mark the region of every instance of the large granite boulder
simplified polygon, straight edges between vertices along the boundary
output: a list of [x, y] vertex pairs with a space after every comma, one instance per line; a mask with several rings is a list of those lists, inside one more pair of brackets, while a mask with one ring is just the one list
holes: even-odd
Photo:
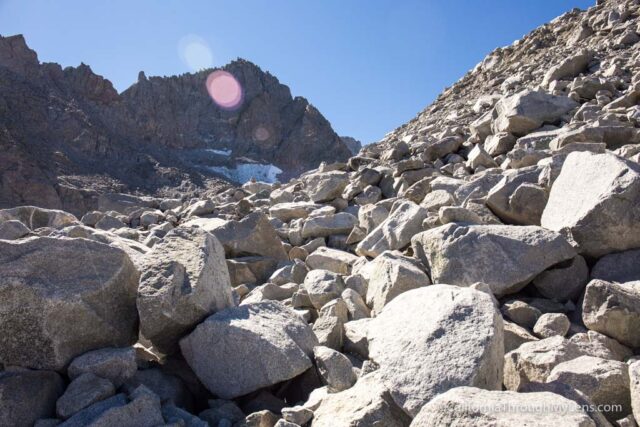
[[229, 308], [212, 315], [194, 329], [195, 330], [180, 341], [180, 347], [187, 362], [202, 383], [213, 393], [222, 398], [229, 399], [244, 395], [295, 377], [301, 374], [312, 366], [311, 358], [313, 353], [313, 348], [318, 342], [310, 326], [292, 310], [277, 302], [269, 301]]
[[582, 309], [582, 318], [584, 323], [589, 329], [599, 332], [615, 339], [621, 343], [632, 348], [640, 347], [640, 282], [631, 282], [623, 284], [608, 282], [596, 279], [589, 282], [585, 291]]
[[578, 404], [562, 396], [549, 392], [518, 393], [510, 391], [490, 391], [472, 387], [458, 387], [441, 394], [425, 405], [411, 423], [410, 427], [446, 427], [454, 425], [467, 426], [509, 426], [546, 427], [554, 425], [572, 427], [595, 427], [596, 425], [588, 415], [579, 408]]
[[228, 257], [238, 257], [250, 255], [258, 255], [273, 258], [279, 260], [288, 260], [288, 257], [274, 228], [265, 214], [259, 211], [255, 211], [238, 221], [228, 221], [224, 222], [217, 220], [208, 227], [206, 221], [202, 225], [218, 239], [223, 246]]
[[515, 135], [525, 135], [540, 127], [545, 123], [555, 123], [565, 114], [580, 104], [567, 97], [563, 96], [556, 96], [540, 91], [532, 91], [527, 89], [500, 100], [496, 103], [493, 113], [493, 117], [492, 128], [494, 133], [503, 132], [508, 132]]
[[404, 256], [398, 252], [392, 251], [386, 251], [366, 265], [365, 272], [368, 283], [366, 298], [367, 305], [372, 309], [374, 313], [380, 313], [385, 305], [399, 295], [410, 290], [425, 286], [430, 285], [431, 281], [420, 265], [415, 259]]
[[111, 346], [126, 346], [134, 343], [137, 339], [138, 318], [135, 303], [138, 280], [138, 273], [128, 256], [122, 250], [100, 243], [83, 239], [58, 239], [47, 237], [34, 237], [19, 241], [0, 241], [0, 360], [7, 364], [43, 369], [61, 369], [76, 356], [92, 349]]
[[461, 225], [452, 223], [426, 231], [415, 236], [412, 240], [413, 251], [431, 270], [431, 278], [434, 283], [445, 283], [460, 286], [469, 286], [479, 281], [488, 284], [493, 292], [499, 296], [515, 292], [521, 289], [540, 273], [553, 265], [572, 258], [576, 255], [570, 244], [559, 234], [536, 226], [478, 225]]
[[375, 257], [387, 250], [393, 250], [402, 249], [410, 243], [413, 236], [422, 230], [422, 222], [428, 215], [428, 210], [410, 201], [403, 201], [398, 203], [388, 217], [368, 234], [357, 246], [355, 250], [356, 254], [363, 256]]
[[499, 391], [502, 383], [502, 370], [504, 345], [502, 317], [488, 294], [468, 288], [445, 285], [432, 285], [406, 292], [393, 299], [368, 326], [369, 357], [380, 366], [379, 374], [384, 384], [388, 387], [395, 402], [411, 416], [415, 416], [426, 403], [437, 395], [455, 387], [466, 385]]
[[573, 152], [566, 158], [559, 176], [552, 186], [548, 202], [541, 218], [541, 226], [559, 232], [577, 244], [579, 252], [589, 257], [598, 258], [606, 254], [640, 247], [640, 165], [610, 153], [602, 154], [594, 154], [587, 152]]
[[235, 305], [228, 271], [222, 246], [213, 235], [199, 228], [177, 228], [170, 231], [161, 241], [156, 244], [146, 258], [138, 289], [137, 306], [140, 319], [140, 329], [143, 336], [162, 352], [170, 352], [175, 349], [180, 338], [209, 315], [224, 308]]
[[33, 230], [44, 227], [59, 229], [70, 225], [79, 223], [78, 219], [73, 215], [64, 211], [53, 209], [48, 209], [32, 206], [21, 206], [13, 208], [0, 210], [0, 223], [12, 220], [16, 220], [21, 222], [26, 225], [29, 229]]

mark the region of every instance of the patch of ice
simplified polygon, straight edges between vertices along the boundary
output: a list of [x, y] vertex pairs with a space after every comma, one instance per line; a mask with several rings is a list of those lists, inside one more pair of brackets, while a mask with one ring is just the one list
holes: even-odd
[[227, 157], [231, 155], [232, 151], [233, 150], [225, 150], [209, 149], [205, 149], [205, 151], [213, 153], [219, 155]]
[[270, 183], [276, 182], [278, 174], [284, 172], [280, 169], [272, 164], [263, 164], [243, 163], [235, 165], [235, 168], [229, 168], [222, 166], [211, 166], [207, 168], [211, 171], [222, 175], [233, 181], [243, 184], [253, 178], [259, 181]]

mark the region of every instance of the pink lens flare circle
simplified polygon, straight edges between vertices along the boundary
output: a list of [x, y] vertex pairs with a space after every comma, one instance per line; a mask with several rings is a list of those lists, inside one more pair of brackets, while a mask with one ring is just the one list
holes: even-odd
[[258, 126], [254, 131], [253, 134], [254, 140], [256, 140], [262, 142], [267, 140], [270, 136], [270, 132], [266, 128], [262, 126]]
[[242, 87], [235, 77], [231, 73], [221, 70], [216, 70], [207, 77], [206, 83], [207, 91], [214, 102], [220, 107], [224, 109], [233, 110], [237, 108], [242, 104], [243, 96], [243, 92]]

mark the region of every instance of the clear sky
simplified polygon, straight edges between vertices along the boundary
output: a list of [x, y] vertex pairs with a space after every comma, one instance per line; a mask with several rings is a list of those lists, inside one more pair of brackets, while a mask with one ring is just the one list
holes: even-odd
[[273, 74], [290, 87], [294, 95], [304, 96], [326, 116], [339, 134], [352, 136], [366, 143], [378, 140], [386, 133], [412, 118], [432, 101], [443, 88], [453, 83], [496, 47], [510, 44], [536, 27], [575, 7], [584, 9], [594, 4], [594, 0], [161, 0], [0, 0], [0, 35], [23, 33], [30, 46], [38, 52], [40, 60], [75, 66], [83, 62], [91, 66], [94, 71], [110, 79], [120, 92], [133, 83], [141, 69], [149, 76], [181, 74], [201, 65], [221, 66], [238, 57], [248, 59]]

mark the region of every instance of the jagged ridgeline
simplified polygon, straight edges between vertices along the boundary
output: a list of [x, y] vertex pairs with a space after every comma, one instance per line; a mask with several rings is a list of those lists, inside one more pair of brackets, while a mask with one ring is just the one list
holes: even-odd
[[241, 100], [230, 106], [215, 104], [207, 90], [207, 78], [213, 70], [170, 77], [146, 77], [141, 71], [138, 82], [119, 95], [109, 81], [93, 73], [87, 65], [63, 68], [53, 63], [40, 63], [35, 52], [27, 47], [22, 36], [0, 37], [0, 149], [3, 154], [0, 160], [0, 208], [28, 204], [71, 211], [79, 215], [98, 207], [97, 198], [102, 193], [123, 192], [167, 196], [189, 196], [212, 193], [224, 187], [227, 181], [243, 183], [253, 177], [262, 180], [286, 180], [317, 166], [322, 161], [344, 161], [360, 148], [358, 143], [344, 142], [318, 110], [301, 97], [293, 98], [288, 87], [250, 62], [239, 59], [222, 68], [238, 83]]
[[[111, 193], [99, 196], [97, 209], [78, 217], [63, 211], [24, 206], [0, 212], [0, 426], [127, 426], [336, 427], [561, 426], [580, 427], [635, 426], [640, 417], [640, 27], [640, 5], [635, 1], [611, 1], [561, 16], [508, 47], [497, 49], [414, 119], [344, 162], [328, 162], [283, 183], [250, 182], [197, 198], [144, 197]], [[141, 83], [116, 99], [154, 97], [132, 93], [152, 89], [162, 81], [141, 77]], [[109, 88], [90, 91], [95, 108], [112, 102]], [[136, 118], [160, 136], [170, 132], [149, 117]], [[10, 114], [16, 128], [30, 124]], [[23, 102], [40, 102], [30, 95]]]

